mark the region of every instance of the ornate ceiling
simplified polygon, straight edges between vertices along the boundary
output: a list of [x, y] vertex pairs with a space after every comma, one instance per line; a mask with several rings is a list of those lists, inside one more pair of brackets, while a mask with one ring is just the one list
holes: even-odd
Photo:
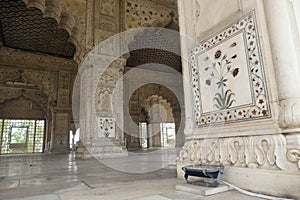
[[27, 8], [24, 2], [20, 0], [0, 0], [0, 41], [4, 46], [16, 49], [20, 49], [28, 51], [44, 53], [56, 56], [68, 58], [73, 58], [76, 48], [74, 44], [68, 41], [70, 37], [67, 31], [59, 28], [57, 22], [52, 18], [44, 18], [42, 13], [40, 10], [33, 8]]
[[[175, 31], [170, 33], [167, 29], [153, 29], [153, 31], [148, 32], [144, 32], [137, 36], [136, 36], [134, 41], [129, 45], [130, 55], [129, 59], [127, 61], [127, 67], [135, 67], [143, 64], [150, 63], [157, 63], [166, 65], [173, 68], [178, 71], [181, 72], [182, 69], [181, 64], [180, 38], [179, 33]], [[166, 28], [175, 30], [179, 27], [175, 25], [173, 21], [171, 21]]]

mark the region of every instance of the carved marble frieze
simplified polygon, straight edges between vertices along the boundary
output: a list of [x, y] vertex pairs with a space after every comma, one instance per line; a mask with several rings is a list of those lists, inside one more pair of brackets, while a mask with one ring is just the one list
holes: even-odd
[[187, 141], [180, 153], [178, 160], [177, 159], [178, 164], [183, 164], [192, 163], [197, 164], [201, 163], [212, 164], [221, 164], [227, 166], [233, 166], [255, 168], [290, 170], [295, 170], [300, 169], [299, 160], [299, 149], [287, 149], [287, 142], [285, 136], [281, 134], [275, 135], [252, 136], [242, 137], [217, 138], [203, 139], [196, 139]]
[[95, 96], [95, 103], [96, 109], [98, 112], [105, 113], [111, 113], [112, 111], [112, 95], [117, 83], [121, 80], [123, 73], [125, 62], [125, 60], [121, 59], [112, 62], [104, 71], [96, 67], [94, 70], [94, 74], [96, 74], [96, 76], [94, 76], [94, 81], [98, 84], [95, 84], [96, 88], [94, 88], [94, 91], [96, 91]]
[[0, 71], [0, 85], [3, 87], [7, 87], [5, 88], [12, 87], [17, 88], [25, 90], [41, 90], [47, 94], [49, 95], [54, 92], [53, 91], [53, 84], [55, 76], [55, 72], [44, 71], [40, 70], [40, 71], [29, 70], [23, 69], [25, 70], [21, 70], [17, 68], [5, 68], [3, 67]]
[[[176, 5], [170, 2], [160, 3], [162, 2], [156, 1], [158, 2], [152, 1], [130, 0], [126, 0], [125, 9], [125, 21], [124, 25], [126, 30], [132, 28], [151, 26], [165, 27], [172, 19], [172, 17], [170, 13], [177, 13], [176, 9], [177, 9]], [[177, 24], [178, 22], [178, 18], [176, 15], [175, 18], [174, 18]]]
[[108, 0], [102, 0], [100, 4], [100, 15], [99, 22], [95, 22], [98, 23], [99, 23], [100, 33], [101, 34], [100, 41], [102, 41], [107, 38], [112, 36], [118, 32], [119, 32], [120, 23], [119, 22], [119, 16], [120, 14], [119, 9], [121, 2], [122, 1]]
[[193, 48], [190, 52], [191, 73], [194, 102], [194, 115], [196, 123], [200, 127], [218, 123], [228, 123], [267, 118], [271, 117], [271, 113], [267, 88], [264, 70], [264, 65], [260, 47], [255, 12], [254, 10], [217, 33], [202, 41], [199, 46]]
[[46, 114], [48, 106], [55, 106], [54, 97], [55, 97], [54, 86], [53, 84], [55, 79], [56, 74], [53, 72], [45, 71], [39, 70], [41, 71], [27, 70], [28, 69], [21, 70], [17, 68], [7, 68], [3, 67], [0, 71], [0, 103], [14, 99], [17, 99], [21, 97], [24, 97], [38, 104]]
[[10, 101], [16, 99], [20, 99], [18, 98], [24, 97], [36, 103], [40, 106], [41, 106], [42, 110], [46, 112], [48, 106], [50, 102], [51, 104], [51, 100], [48, 95], [43, 92], [44, 91], [36, 90], [26, 90], [26, 91], [22, 89], [9, 88], [1, 87], [0, 85], [0, 103], [5, 103], [6, 101]]
[[2, 47], [0, 50], [0, 65], [6, 66], [23, 67], [29, 68], [33, 68], [41, 70], [57, 71], [62, 69], [75, 72], [79, 69], [75, 61], [68, 59], [57, 57], [41, 54], [37, 54], [29, 52], [14, 49]]
[[100, 10], [101, 14], [106, 15], [113, 17], [115, 16], [117, 2], [114, 0], [102, 0], [101, 4], [101, 8]]

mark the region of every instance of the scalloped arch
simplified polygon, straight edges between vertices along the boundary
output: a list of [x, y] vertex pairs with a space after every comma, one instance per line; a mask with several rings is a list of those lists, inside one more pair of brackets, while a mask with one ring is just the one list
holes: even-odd
[[58, 24], [58, 28], [67, 31], [70, 37], [68, 41], [72, 43], [76, 46], [76, 51], [74, 55], [74, 60], [79, 63], [81, 59], [80, 57], [81, 51], [84, 49], [81, 45], [82, 38], [82, 34], [79, 27], [78, 23], [74, 16], [65, 11], [65, 9], [61, 1], [62, 0], [22, 0], [26, 5], [29, 8], [35, 8], [40, 10], [45, 18], [53, 18]]
[[[175, 110], [177, 106], [176, 105], [172, 105], [168, 99], [160, 95], [150, 95], [152, 96], [148, 96], [145, 100], [145, 102], [141, 104], [141, 107], [145, 109], [147, 111], [149, 110], [150, 106], [149, 100], [155, 97], [157, 97], [161, 100], [167, 101], [166, 102], [165, 106], [166, 104], [166, 106], [171, 108], [173, 117], [175, 121], [175, 116], [176, 118], [174, 111]], [[147, 112], [148, 116], [149, 117], [150, 117], [150, 113]]]
[[[180, 106], [179, 102], [176, 96], [167, 88], [163, 86], [162, 86], [160, 90], [158, 91], [154, 90], [150, 92], [147, 93], [144, 98], [145, 100], [141, 105], [145, 110], [146, 108], [146, 103], [147, 99], [151, 98], [153, 96], [157, 96], [163, 100], [164, 100], [169, 104], [172, 109], [172, 111], [174, 119], [180, 117], [180, 113], [176, 112], [179, 111], [183, 112]], [[147, 86], [148, 85], [145, 85], [140, 88]]]
[[[17, 100], [22, 97], [35, 103], [41, 107], [43, 112], [44, 112], [45, 116], [47, 116], [47, 112], [48, 108], [47, 110], [48, 105], [45, 105], [43, 102], [39, 101], [35, 98], [29, 94], [27, 94], [23, 92], [20, 92], [16, 95], [12, 96], [2, 99], [2, 101], [0, 101], [1, 104], [5, 104], [5, 103], [13, 100]], [[42, 91], [41, 94], [44, 94]]]

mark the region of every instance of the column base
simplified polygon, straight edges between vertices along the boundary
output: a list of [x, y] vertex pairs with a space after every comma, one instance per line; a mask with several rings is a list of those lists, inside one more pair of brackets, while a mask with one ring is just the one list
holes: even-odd
[[75, 152], [76, 158], [79, 159], [86, 159], [91, 158], [93, 157], [86, 148], [81, 141], [79, 143], [78, 141], [78, 146]]
[[108, 158], [114, 158], [119, 157], [128, 156], [128, 153], [126, 149], [122, 143], [117, 139], [113, 138], [101, 138], [90, 144], [85, 146], [83, 145], [79, 145], [76, 151], [76, 158], [86, 159], [89, 158], [93, 157], [97, 159]]

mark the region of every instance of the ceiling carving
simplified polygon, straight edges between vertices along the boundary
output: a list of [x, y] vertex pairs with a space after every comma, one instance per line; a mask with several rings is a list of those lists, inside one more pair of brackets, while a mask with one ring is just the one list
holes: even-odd
[[64, 29], [58, 28], [57, 22], [54, 18], [44, 17], [42, 12], [38, 9], [25, 7], [27, 5], [20, 0], [0, 0], [0, 41], [3, 46], [11, 48], [24, 50], [34, 52], [44, 53], [56, 56], [68, 58], [73, 58], [76, 51], [76, 47], [73, 43], [69, 42], [70, 36], [68, 32]]
[[[129, 44], [130, 55], [127, 61], [127, 67], [136, 67], [143, 64], [150, 63], [157, 63], [161, 64], [166, 65], [180, 72], [182, 71], [181, 62], [180, 37], [179, 32], [175, 31], [170, 33], [167, 29], [153, 29], [153, 31], [143, 32], [135, 37], [134, 41]], [[177, 29], [173, 22], [170, 22], [166, 28], [173, 29]]]

